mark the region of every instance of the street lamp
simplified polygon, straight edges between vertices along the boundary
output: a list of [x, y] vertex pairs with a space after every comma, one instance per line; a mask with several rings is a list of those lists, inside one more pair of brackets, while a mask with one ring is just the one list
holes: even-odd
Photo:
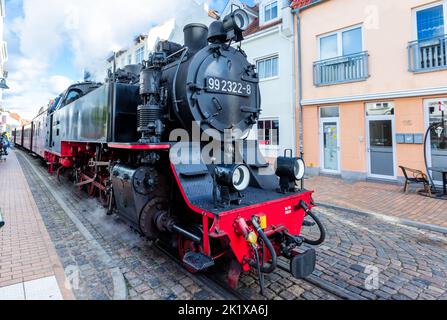
[[6, 82], [6, 79], [5, 78], [1, 78], [0, 81], [0, 89], [5, 90], [11, 89], [7, 86]]

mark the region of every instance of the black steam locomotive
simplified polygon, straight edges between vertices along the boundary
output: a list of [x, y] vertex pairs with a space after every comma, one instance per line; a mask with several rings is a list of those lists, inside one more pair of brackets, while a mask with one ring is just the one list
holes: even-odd
[[[73, 85], [45, 112], [41, 113], [31, 124], [15, 133], [15, 142], [43, 157], [49, 164], [49, 172], [69, 170], [73, 174], [77, 187], [84, 189], [92, 196], [97, 196], [108, 209], [108, 214], [117, 214], [150, 239], [163, 241], [178, 249], [180, 259], [190, 272], [204, 271], [221, 261], [231, 261], [228, 279], [231, 286], [236, 287], [240, 273], [253, 269], [263, 273], [272, 273], [276, 268], [279, 255], [290, 259], [291, 273], [298, 278], [306, 277], [314, 271], [316, 257], [314, 249], [301, 254], [297, 249], [304, 243], [319, 245], [324, 241], [324, 228], [311, 210], [313, 206], [312, 192], [305, 190], [299, 182], [304, 178], [305, 166], [303, 160], [288, 155], [278, 158], [275, 172], [259, 151], [259, 142], [245, 139], [262, 112], [258, 74], [241, 47], [231, 45], [243, 41], [243, 33], [249, 22], [247, 14], [238, 8], [223, 20], [213, 22], [209, 28], [200, 24], [189, 24], [184, 29], [184, 45], [165, 41], [159, 43], [156, 50], [143, 65], [131, 66], [111, 72], [105, 84], [87, 83]], [[312, 216], [321, 230], [321, 239], [314, 241], [300, 236], [305, 216]]]

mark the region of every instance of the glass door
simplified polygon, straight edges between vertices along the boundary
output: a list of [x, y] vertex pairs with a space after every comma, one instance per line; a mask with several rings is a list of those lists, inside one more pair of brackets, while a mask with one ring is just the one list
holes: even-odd
[[326, 173], [333, 173], [337, 174], [340, 173], [340, 159], [339, 134], [339, 130], [338, 119], [334, 119], [330, 120], [326, 119], [321, 122], [321, 140], [322, 167], [322, 171]]
[[367, 104], [367, 155], [369, 167], [368, 175], [373, 178], [388, 179], [396, 179], [395, 153], [394, 104], [390, 103], [375, 103], [373, 104]]
[[338, 106], [329, 106], [320, 108], [320, 165], [322, 173], [339, 174], [341, 171], [340, 154], [339, 123], [340, 111]]

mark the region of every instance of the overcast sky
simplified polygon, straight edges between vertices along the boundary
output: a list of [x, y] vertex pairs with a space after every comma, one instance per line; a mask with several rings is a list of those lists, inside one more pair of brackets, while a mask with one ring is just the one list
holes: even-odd
[[[32, 119], [39, 109], [64, 90], [72, 83], [82, 79], [84, 68], [94, 72], [102, 68], [105, 59], [110, 52], [129, 45], [134, 37], [142, 32], [146, 32], [149, 28], [181, 13], [183, 0], [13, 0], [6, 0], [5, 38], [8, 44], [9, 60], [5, 68], [9, 72], [8, 85], [11, 89], [4, 92], [3, 107], [18, 114], [27, 119]], [[207, 1], [213, 9], [221, 12], [228, 0], [195, 0], [201, 2]], [[243, 1], [252, 5], [253, 0]]]

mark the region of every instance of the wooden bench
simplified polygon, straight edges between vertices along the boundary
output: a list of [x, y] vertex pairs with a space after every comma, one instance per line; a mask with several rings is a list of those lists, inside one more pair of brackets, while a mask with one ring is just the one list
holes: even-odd
[[424, 192], [430, 196], [431, 197], [432, 195], [431, 186], [427, 175], [423, 172], [419, 170], [409, 168], [401, 166], [398, 167], [402, 170], [402, 171], [406, 180], [405, 179], [404, 193], [408, 193], [408, 187], [412, 184], [423, 184], [424, 186]]

